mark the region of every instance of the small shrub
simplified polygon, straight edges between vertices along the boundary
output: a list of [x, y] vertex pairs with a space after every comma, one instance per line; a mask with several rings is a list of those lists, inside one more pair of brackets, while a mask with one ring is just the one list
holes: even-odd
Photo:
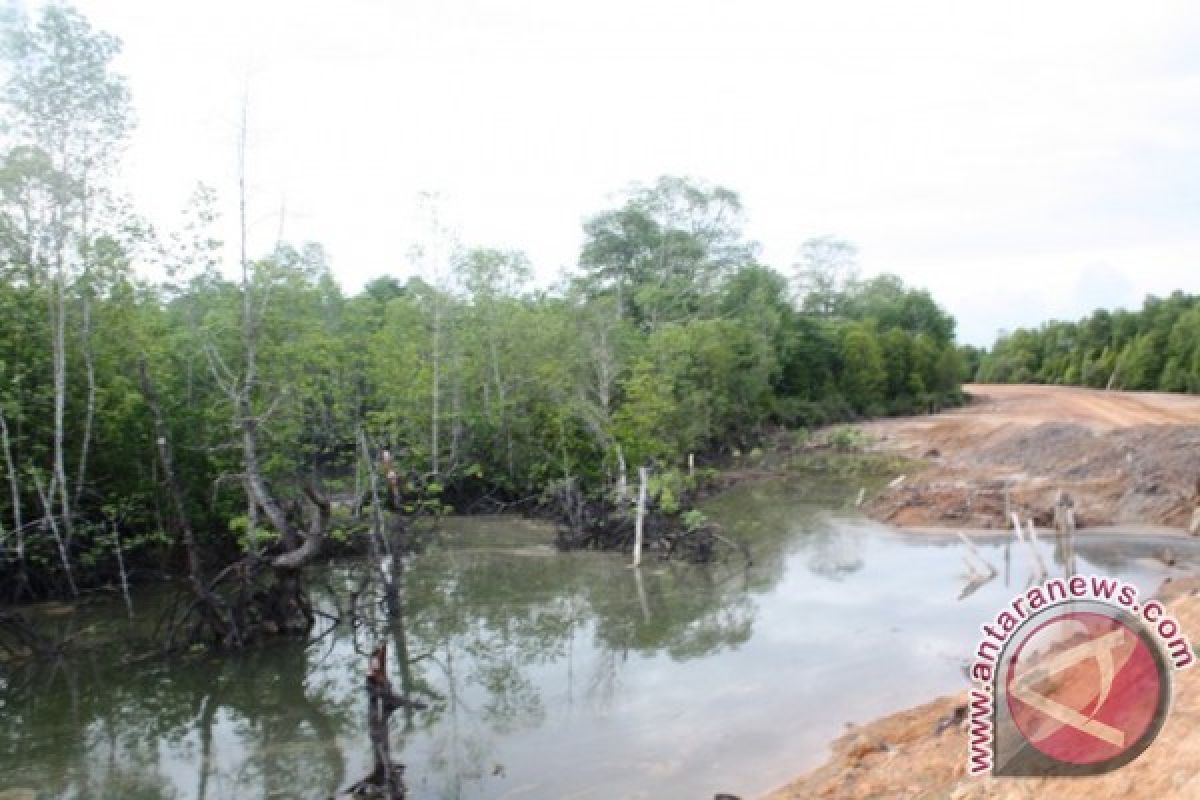
[[863, 431], [853, 426], [838, 426], [829, 432], [827, 440], [830, 446], [841, 452], [849, 452], [863, 449], [868, 444], [869, 439]]

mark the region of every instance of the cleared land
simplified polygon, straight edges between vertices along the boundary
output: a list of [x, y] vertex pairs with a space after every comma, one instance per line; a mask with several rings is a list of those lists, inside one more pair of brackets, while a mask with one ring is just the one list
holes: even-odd
[[[951, 724], [966, 705], [966, 693], [940, 699], [851, 730], [833, 744], [833, 755], [825, 765], [768, 796], [767, 800], [811, 800], [821, 798], [912, 800], [1032, 800], [1039, 797], [1066, 800], [1141, 800], [1188, 799], [1200, 797], [1200, 773], [1194, 768], [1200, 755], [1200, 669], [1194, 668], [1176, 674], [1172, 706], [1164, 727], [1151, 747], [1132, 763], [1107, 775], [1083, 778], [971, 778], [966, 775], [967, 734], [964, 724]], [[1200, 630], [1200, 583], [1190, 579], [1170, 584], [1166, 593], [1172, 613], [1193, 639]]]
[[[1047, 524], [1058, 489], [1072, 493], [1082, 525], [1188, 525], [1197, 504], [1197, 480], [1200, 476], [1200, 397], [1101, 391], [1059, 387], [968, 385], [973, 402], [965, 408], [937, 415], [876, 421], [861, 426], [875, 438], [875, 446], [925, 460], [929, 464], [871, 502], [871, 515], [905, 526], [1006, 527], [1005, 496], [1013, 509]], [[900, 798], [971, 800], [1055, 797], [1066, 800], [1200, 798], [1200, 776], [1194, 767], [1200, 757], [1200, 668], [1176, 674], [1172, 710], [1155, 744], [1132, 764], [1105, 776], [1075, 779], [975, 779], [966, 777], [966, 731], [958, 720], [967, 699], [964, 692], [852, 729], [835, 743], [828, 763], [769, 796], [768, 800]], [[1162, 594], [1194, 645], [1200, 635], [1200, 581], [1191, 578], [1166, 584]]]
[[874, 438], [876, 447], [927, 460], [928, 466], [873, 500], [867, 509], [873, 517], [899, 525], [977, 528], [1007, 527], [1006, 507], [1043, 525], [1050, 524], [1058, 490], [1070, 493], [1081, 527], [1145, 524], [1187, 527], [1196, 508], [1200, 461], [1200, 397], [1041, 386], [968, 385], [972, 402], [966, 407], [941, 414], [874, 421], [860, 426]]

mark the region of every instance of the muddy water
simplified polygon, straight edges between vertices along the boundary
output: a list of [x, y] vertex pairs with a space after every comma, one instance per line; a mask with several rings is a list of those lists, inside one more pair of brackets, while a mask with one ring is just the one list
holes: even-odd
[[[406, 670], [392, 664], [393, 679], [430, 708], [393, 717], [394, 751], [407, 764], [414, 798], [704, 798], [722, 790], [752, 798], [821, 760], [828, 741], [845, 727], [964, 686], [963, 666], [979, 624], [1032, 579], [1030, 552], [1002, 537], [976, 542], [999, 574], [964, 598], [964, 548], [955, 537], [904, 536], [843, 511], [847, 497], [794, 482], [747, 484], [712, 502], [710, 514], [751, 547], [756, 562], [748, 569], [737, 559], [707, 568], [650, 562], [637, 576], [619, 556], [592, 553], [556, 554], [543, 527], [515, 519], [479, 518], [448, 522], [406, 569], [407, 601], [402, 629], [335, 629], [311, 645], [280, 644], [242, 655], [124, 664], [127, 647], [0, 677], [0, 788], [31, 787], [47, 798], [324, 798], [366, 773], [370, 759], [363, 730], [362, 654], [380, 634], [408, 654]], [[1200, 550], [1189, 541], [1111, 535], [1075, 541], [1076, 567], [1130, 578], [1150, 591], [1165, 574], [1200, 562]], [[326, 607], [359, 582], [360, 563], [326, 567], [313, 580]], [[124, 608], [79, 611], [72, 625], [120, 626]], [[162, 597], [134, 598], [139, 618], [151, 617]], [[1044, 557], [1052, 573], [1062, 573], [1061, 555], [1046, 541]]]

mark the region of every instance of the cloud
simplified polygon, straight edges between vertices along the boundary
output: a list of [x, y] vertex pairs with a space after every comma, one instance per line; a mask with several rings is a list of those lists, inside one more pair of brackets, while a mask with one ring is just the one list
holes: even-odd
[[[526, 248], [544, 281], [575, 260], [582, 217], [603, 207], [623, 185], [669, 172], [703, 177], [740, 190], [767, 261], [785, 270], [803, 239], [830, 232], [859, 242], [867, 271], [890, 271], [931, 289], [976, 337], [1024, 323], [1031, 311], [1072, 316], [1125, 295], [1122, 277], [1136, 293], [1189, 283], [1200, 239], [1193, 226], [1200, 207], [1200, 18], [1187, 3], [1075, 2], [986, 6], [945, 1], [904, 3], [633, 2], [496, 4], [470, 0], [425, 4], [349, 0], [339, 3], [222, 0], [187, 6], [143, 0], [83, 0], [84, 12], [123, 38], [140, 122], [124, 176], [146, 215], [168, 225], [198, 178], [225, 192], [229, 241], [233, 241], [235, 122], [242, 93], [249, 86], [251, 130], [250, 175], [254, 245], [266, 248], [278, 231], [278, 210], [286, 199], [288, 236], [324, 241], [345, 284], [352, 289], [382, 271], [404, 274], [413, 198], [427, 188], [454, 198], [465, 241]], [[1104, 293], [1070, 277], [1103, 264]]]
[[1075, 283], [1074, 298], [1077, 303], [1088, 308], [1112, 308], [1128, 305], [1135, 291], [1135, 286], [1123, 272], [1105, 263], [1096, 263], [1084, 267], [1080, 271]]

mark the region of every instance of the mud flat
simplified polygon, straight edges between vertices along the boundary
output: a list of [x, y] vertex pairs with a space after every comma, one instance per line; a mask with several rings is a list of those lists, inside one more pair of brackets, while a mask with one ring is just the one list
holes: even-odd
[[874, 448], [925, 460], [927, 467], [874, 497], [865, 508], [872, 517], [903, 527], [1006, 528], [1009, 509], [1044, 526], [1052, 523], [1054, 504], [1060, 490], [1070, 494], [1080, 527], [1147, 525], [1188, 528], [1197, 508], [1200, 473], [1200, 397], [1168, 394], [1119, 392], [1048, 386], [968, 385], [969, 405], [943, 414], [872, 421], [861, 426], [872, 438]]

